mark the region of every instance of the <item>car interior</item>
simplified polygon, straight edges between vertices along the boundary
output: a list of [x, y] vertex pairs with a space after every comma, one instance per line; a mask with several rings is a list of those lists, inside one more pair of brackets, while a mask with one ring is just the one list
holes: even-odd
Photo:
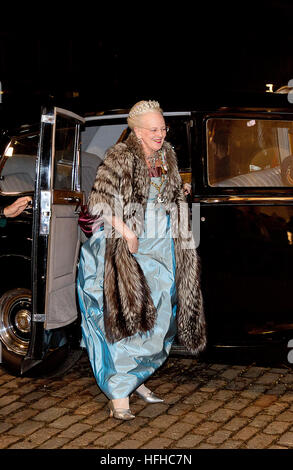
[[283, 177], [283, 168], [288, 158], [292, 153], [292, 145], [293, 125], [292, 121], [231, 119], [216, 119], [207, 120], [207, 156], [209, 185], [217, 187], [274, 187], [291, 186], [287, 179]]

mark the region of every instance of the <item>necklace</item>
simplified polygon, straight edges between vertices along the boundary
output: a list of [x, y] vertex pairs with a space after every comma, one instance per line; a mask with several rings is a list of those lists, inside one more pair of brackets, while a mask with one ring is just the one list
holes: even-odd
[[152, 181], [150, 183], [152, 186], [156, 188], [159, 194], [160, 194], [160, 192], [161, 188], [165, 181], [165, 177], [164, 176], [166, 175], [162, 175], [160, 184], [157, 184]]
[[[160, 153], [157, 157], [154, 163], [155, 164], [157, 159], [160, 158], [161, 168], [162, 168], [161, 181], [159, 184], [155, 183], [151, 180], [150, 184], [157, 189], [158, 193], [157, 198], [157, 203], [163, 203], [165, 202], [165, 198], [161, 193], [161, 189], [163, 185], [167, 178], [167, 167], [166, 165], [164, 151], [160, 151]], [[154, 165], [153, 168], [155, 167]]]
[[157, 152], [156, 151], [153, 155], [147, 158], [146, 159], [148, 166], [152, 168], [155, 168], [157, 162], [160, 157], [159, 156]]
[[156, 200], [157, 203], [163, 203], [165, 202], [165, 198], [161, 193], [161, 189], [165, 181], [165, 175], [162, 175], [160, 184], [157, 184], [152, 181], [151, 180], [150, 184], [157, 189], [158, 193]]

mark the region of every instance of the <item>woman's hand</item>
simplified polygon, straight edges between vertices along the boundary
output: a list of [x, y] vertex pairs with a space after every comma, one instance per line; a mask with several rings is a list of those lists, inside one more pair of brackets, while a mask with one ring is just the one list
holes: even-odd
[[184, 195], [186, 196], [190, 194], [191, 194], [191, 185], [188, 183], [184, 183], [183, 188]]
[[114, 216], [112, 216], [112, 220], [111, 224], [122, 236], [127, 243], [129, 251], [132, 253], [136, 253], [138, 250], [138, 246], [139, 244], [138, 239], [134, 232], [118, 217]]
[[126, 241], [130, 252], [132, 253], [136, 253], [138, 250], [138, 246], [139, 244], [137, 236], [136, 237], [135, 233], [130, 230], [125, 234], [124, 233], [124, 237]]

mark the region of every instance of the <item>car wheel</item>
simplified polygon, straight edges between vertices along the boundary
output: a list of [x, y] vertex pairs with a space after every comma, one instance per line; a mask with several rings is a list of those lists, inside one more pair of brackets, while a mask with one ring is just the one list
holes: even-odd
[[1, 352], [0, 359], [6, 367], [14, 372], [17, 372], [23, 358], [26, 354], [28, 349], [31, 333], [31, 314], [32, 310], [31, 293], [30, 289], [20, 288], [15, 288], [4, 293], [0, 300], [0, 330]]
[[[21, 365], [28, 349], [31, 336], [32, 295], [30, 290], [25, 288], [15, 288], [4, 293], [0, 299], [0, 361], [8, 371], [15, 375], [21, 375]], [[43, 361], [31, 369], [26, 375], [37, 377], [51, 377], [63, 375], [78, 361], [82, 353], [81, 349], [71, 348], [68, 343], [63, 347], [57, 348], [46, 356]]]

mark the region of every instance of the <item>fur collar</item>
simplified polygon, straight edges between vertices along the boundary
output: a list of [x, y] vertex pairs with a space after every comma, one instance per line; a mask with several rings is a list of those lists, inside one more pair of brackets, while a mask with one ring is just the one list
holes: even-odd
[[[134, 132], [131, 132], [125, 143], [127, 149], [132, 155], [134, 159], [134, 192], [140, 200], [137, 190], [140, 186], [141, 179], [143, 178], [145, 186], [144, 196], [147, 198], [149, 190], [150, 179], [143, 149]], [[170, 143], [164, 141], [162, 149], [165, 153], [167, 168], [167, 181], [163, 191], [163, 193], [168, 203], [175, 201], [175, 194], [182, 186], [181, 180], [177, 165], [177, 159], [174, 151]]]

